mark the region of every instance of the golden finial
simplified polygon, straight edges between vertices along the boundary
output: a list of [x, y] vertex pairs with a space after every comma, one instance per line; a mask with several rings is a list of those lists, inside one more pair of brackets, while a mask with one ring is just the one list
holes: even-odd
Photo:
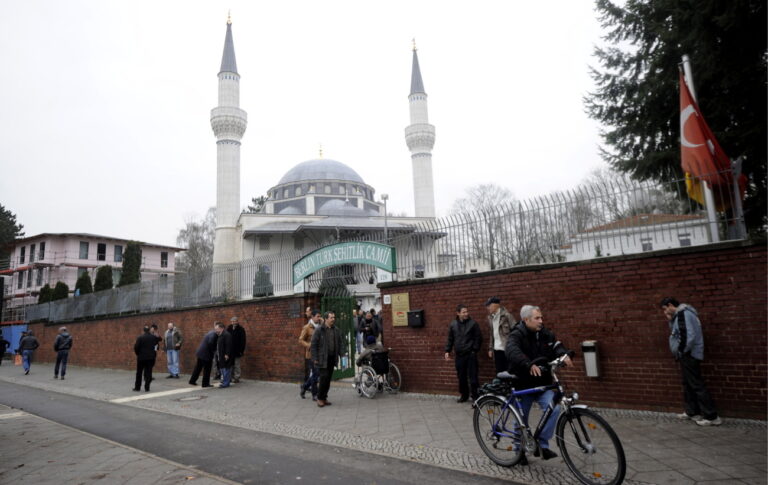
[[228, 10], [228, 14], [227, 23], [229, 25], [231, 25], [232, 21], [231, 20], [231, 10], [232, 9]]
[[415, 51], [417, 50], [416, 45], [415, 38], [413, 38], [412, 41], [412, 50]]
[[322, 159], [323, 157], [323, 150], [322, 143], [320, 143], [319, 146], [319, 158]]

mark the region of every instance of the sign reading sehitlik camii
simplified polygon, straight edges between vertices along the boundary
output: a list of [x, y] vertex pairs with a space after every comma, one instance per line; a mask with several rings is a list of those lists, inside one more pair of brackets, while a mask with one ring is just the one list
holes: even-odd
[[379, 243], [371, 242], [344, 242], [320, 248], [308, 254], [293, 265], [293, 284], [297, 285], [310, 275], [321, 269], [342, 264], [366, 264], [371, 265], [391, 273], [396, 272], [396, 252], [394, 247]]

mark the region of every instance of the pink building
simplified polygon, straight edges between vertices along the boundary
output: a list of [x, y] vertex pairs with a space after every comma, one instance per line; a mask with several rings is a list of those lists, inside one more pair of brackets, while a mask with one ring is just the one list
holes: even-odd
[[[58, 281], [65, 282], [73, 293], [78, 276], [87, 271], [94, 283], [97, 268], [106, 265], [113, 266], [113, 282], [116, 286], [120, 279], [123, 254], [129, 240], [84, 233], [44, 233], [38, 235], [16, 240], [11, 248], [11, 256], [7, 266], [0, 271], [5, 281], [3, 294], [4, 308], [10, 308], [27, 304], [35, 304], [41, 288], [47, 283], [53, 288]], [[141, 280], [146, 281], [167, 277], [175, 272], [175, 253], [184, 249], [175, 247], [141, 242], [142, 255]]]

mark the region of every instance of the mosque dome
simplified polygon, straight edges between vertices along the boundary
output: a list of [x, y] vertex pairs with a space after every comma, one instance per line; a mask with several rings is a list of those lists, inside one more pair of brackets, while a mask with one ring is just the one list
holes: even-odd
[[362, 177], [354, 170], [348, 166], [335, 160], [329, 159], [313, 159], [298, 164], [289, 170], [280, 180], [277, 185], [308, 181], [333, 180], [349, 181], [364, 184]]
[[317, 215], [334, 216], [340, 216], [344, 217], [349, 216], [364, 216], [371, 215], [362, 209], [352, 205], [349, 201], [345, 201], [337, 199], [332, 199], [322, 205], [317, 212]]

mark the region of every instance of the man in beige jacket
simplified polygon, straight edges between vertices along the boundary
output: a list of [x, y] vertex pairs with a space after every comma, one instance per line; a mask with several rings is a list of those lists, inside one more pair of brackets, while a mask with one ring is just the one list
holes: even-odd
[[298, 340], [300, 345], [304, 348], [305, 370], [305, 380], [300, 386], [300, 398], [305, 399], [306, 390], [311, 390], [313, 402], [317, 400], [318, 386], [318, 381], [319, 373], [313, 362], [311, 354], [311, 341], [315, 330], [320, 324], [321, 317], [319, 311], [315, 310], [310, 310], [310, 318], [308, 322], [302, 329], [300, 336]]

